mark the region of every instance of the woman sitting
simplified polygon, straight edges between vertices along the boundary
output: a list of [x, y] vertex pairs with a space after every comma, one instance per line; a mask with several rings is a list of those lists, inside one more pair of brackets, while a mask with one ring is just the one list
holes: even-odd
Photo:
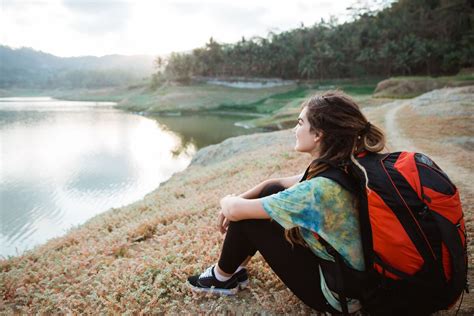
[[[355, 156], [364, 152], [381, 152], [385, 146], [385, 137], [380, 129], [370, 124], [352, 99], [340, 92], [329, 92], [319, 96], [314, 96], [304, 102], [295, 128], [296, 140], [295, 150], [310, 154], [314, 159], [305, 173], [285, 178], [267, 180], [239, 196], [229, 195], [220, 200], [221, 210], [218, 216], [219, 230], [226, 235], [219, 261], [199, 275], [188, 277], [192, 290], [225, 294], [233, 294], [246, 285], [248, 279], [245, 265], [258, 250], [268, 264], [289, 289], [308, 306], [322, 312], [341, 312], [342, 308], [336, 292], [329, 287], [321, 265], [334, 259], [325, 245], [329, 244], [337, 252], [348, 267], [362, 272], [365, 268], [358, 219], [358, 195], [335, 181], [319, 175], [331, 168], [340, 170], [356, 183], [366, 185], [365, 170], [355, 161]], [[354, 312], [361, 308], [358, 299], [347, 298], [348, 312]]]

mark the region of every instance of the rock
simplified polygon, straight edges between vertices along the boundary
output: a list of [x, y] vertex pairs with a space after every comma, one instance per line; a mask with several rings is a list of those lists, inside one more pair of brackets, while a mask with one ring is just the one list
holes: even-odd
[[234, 137], [227, 139], [219, 144], [208, 146], [198, 151], [193, 158], [190, 165], [196, 165], [205, 166], [226, 160], [234, 156], [244, 152], [248, 152], [259, 149], [263, 147], [276, 145], [275, 144], [287, 146], [290, 148], [294, 145], [295, 136], [288, 130], [273, 132], [263, 133]]
[[420, 95], [427, 92], [445, 87], [457, 87], [461, 86], [472, 85], [472, 81], [459, 81], [428, 77], [424, 78], [420, 77], [420, 78], [411, 79], [397, 78], [392, 78], [384, 80], [378, 83], [374, 93], [375, 97], [404, 98], [408, 98]]

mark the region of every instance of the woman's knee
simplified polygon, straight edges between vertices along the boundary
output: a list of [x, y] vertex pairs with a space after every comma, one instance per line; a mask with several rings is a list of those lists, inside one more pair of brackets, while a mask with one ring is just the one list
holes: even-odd
[[284, 230], [278, 223], [270, 219], [249, 219], [245, 220], [231, 222], [229, 223], [228, 232], [232, 230], [232, 234], [239, 234], [244, 235], [251, 239], [256, 236], [267, 236], [268, 238], [272, 237], [277, 233], [283, 232]]
[[269, 225], [271, 221], [270, 219], [245, 219], [247, 220], [234, 221], [230, 221], [228, 229], [232, 228], [234, 230], [247, 230], [250, 228], [254, 228], [252, 229], [259, 228]]

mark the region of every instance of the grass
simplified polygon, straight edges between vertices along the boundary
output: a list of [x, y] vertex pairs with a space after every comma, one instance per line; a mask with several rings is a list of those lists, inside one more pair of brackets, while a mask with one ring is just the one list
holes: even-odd
[[372, 95], [375, 89], [375, 85], [346, 85], [341, 87], [341, 89], [347, 93], [352, 96], [361, 96]]
[[233, 103], [227, 104], [221, 104], [216, 110], [231, 111], [235, 111], [252, 112], [268, 114], [272, 113], [283, 107], [292, 100], [306, 96], [308, 89], [304, 87], [300, 86], [296, 86], [291, 90], [285, 91], [281, 93], [277, 93], [263, 98], [255, 102], [244, 104]]
[[[379, 105], [387, 100], [377, 100], [372, 98], [372, 93], [375, 88], [375, 84], [364, 82], [360, 84], [344, 81], [325, 81], [327, 82], [314, 83], [300, 88], [296, 93], [292, 94], [288, 93], [291, 97], [279, 99], [283, 102], [276, 103], [273, 110], [266, 117], [254, 119], [244, 122], [249, 126], [264, 128], [275, 130], [293, 127], [300, 110], [301, 104], [306, 98], [312, 95], [320, 93], [324, 91], [338, 89], [343, 91], [352, 97], [363, 107], [371, 105]], [[270, 98], [267, 102], [273, 100]]]
[[242, 89], [222, 86], [218, 85], [204, 84], [178, 85], [165, 85], [154, 92], [148, 92], [137, 93], [122, 101], [119, 105], [120, 108], [138, 110], [153, 113], [180, 111], [222, 110], [226, 110], [246, 112], [250, 108], [255, 109], [256, 105], [260, 102], [272, 96], [286, 93], [295, 89], [296, 85], [290, 85], [258, 89]]

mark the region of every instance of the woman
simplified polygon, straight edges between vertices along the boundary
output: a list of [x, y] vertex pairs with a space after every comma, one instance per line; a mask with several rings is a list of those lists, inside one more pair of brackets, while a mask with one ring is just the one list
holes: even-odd
[[[369, 123], [352, 99], [340, 92], [328, 92], [320, 96], [314, 96], [304, 102], [295, 128], [296, 140], [295, 151], [311, 154], [314, 159], [305, 173], [286, 178], [267, 180], [239, 196], [228, 195], [220, 201], [221, 211], [218, 218], [219, 230], [226, 235], [219, 261], [201, 274], [187, 278], [192, 289], [198, 291], [211, 291], [223, 294], [232, 294], [245, 285], [248, 279], [245, 265], [258, 250], [272, 269], [294, 294], [310, 307], [323, 312], [341, 312], [343, 308], [337, 299], [338, 295], [329, 288], [321, 268], [324, 262], [335, 261], [327, 249], [335, 249], [347, 266], [362, 272], [365, 268], [359, 228], [357, 195], [354, 190], [349, 191], [336, 181], [317, 175], [331, 168], [337, 168], [357, 183], [366, 185], [365, 169], [357, 163], [355, 156], [368, 152], [381, 152], [385, 146], [385, 138], [382, 131]], [[353, 312], [361, 308], [359, 300], [347, 298], [348, 311]], [[327, 243], [332, 247], [326, 248]]]

